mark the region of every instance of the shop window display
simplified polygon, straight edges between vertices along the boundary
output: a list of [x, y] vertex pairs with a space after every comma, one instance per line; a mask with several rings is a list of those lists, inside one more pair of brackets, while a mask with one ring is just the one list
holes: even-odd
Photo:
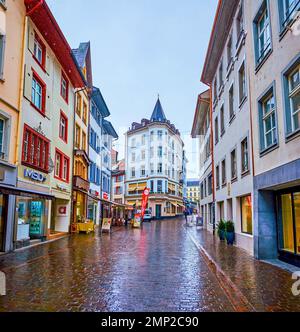
[[18, 225], [17, 234], [17, 241], [38, 238], [42, 238], [44, 230], [44, 225], [47, 219], [46, 216], [47, 205], [47, 201], [43, 200], [39, 200], [31, 198], [25, 198], [17, 197], [17, 221]]

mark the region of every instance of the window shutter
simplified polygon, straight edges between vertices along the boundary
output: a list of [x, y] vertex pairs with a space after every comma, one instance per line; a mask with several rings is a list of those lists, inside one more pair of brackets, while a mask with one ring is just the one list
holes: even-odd
[[34, 54], [34, 47], [35, 33], [32, 25], [29, 21], [28, 28], [28, 48], [31, 53]]
[[46, 50], [45, 53], [46, 51], [45, 58], [45, 69], [48, 75], [50, 75], [51, 65], [51, 59], [49, 54]]
[[31, 101], [32, 85], [32, 73], [29, 69], [30, 67], [26, 65], [25, 64], [24, 71], [24, 97], [30, 101]]

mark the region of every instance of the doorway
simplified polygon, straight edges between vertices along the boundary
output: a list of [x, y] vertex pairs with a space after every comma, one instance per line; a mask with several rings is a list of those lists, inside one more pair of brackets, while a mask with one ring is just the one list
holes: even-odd
[[279, 254], [280, 258], [293, 264], [300, 266], [300, 189], [296, 189], [298, 190], [287, 192], [282, 192], [278, 197], [278, 207], [279, 205], [278, 218]]
[[160, 219], [161, 217], [161, 210], [162, 206], [160, 205], [156, 205], [156, 219]]

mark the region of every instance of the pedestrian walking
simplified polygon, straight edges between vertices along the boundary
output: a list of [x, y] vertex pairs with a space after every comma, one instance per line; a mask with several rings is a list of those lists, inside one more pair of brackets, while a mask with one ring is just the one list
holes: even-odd
[[184, 213], [185, 218], [186, 222], [187, 225], [188, 219], [189, 212], [187, 208], [185, 208]]

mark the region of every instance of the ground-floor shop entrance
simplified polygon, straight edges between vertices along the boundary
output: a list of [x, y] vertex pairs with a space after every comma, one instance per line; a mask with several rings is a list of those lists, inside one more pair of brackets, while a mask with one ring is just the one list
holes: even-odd
[[292, 189], [290, 189], [283, 191], [277, 193], [277, 197], [278, 211], [277, 215], [278, 217], [278, 241], [279, 257], [283, 260], [296, 265], [300, 266], [300, 187]]

